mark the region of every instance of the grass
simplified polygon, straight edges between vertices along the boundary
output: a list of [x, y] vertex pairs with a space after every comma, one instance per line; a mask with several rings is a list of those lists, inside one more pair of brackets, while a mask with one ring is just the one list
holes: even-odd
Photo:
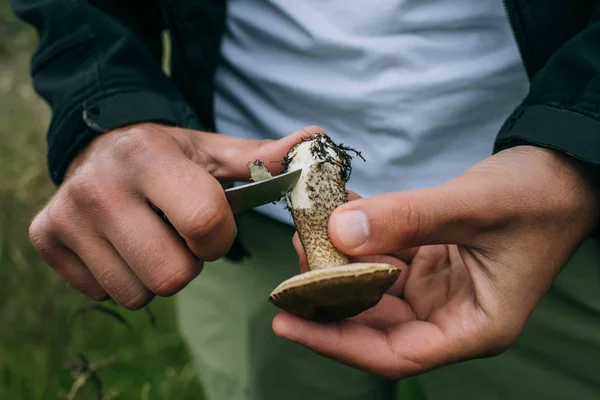
[[[14, 19], [8, 6], [8, 0], [0, 0], [0, 126], [0, 399], [103, 399], [202, 399], [202, 392], [186, 349], [176, 329], [176, 319], [172, 299], [156, 299], [146, 311], [129, 312], [109, 303], [96, 304], [68, 288], [39, 257], [29, 242], [27, 232], [30, 219], [52, 195], [55, 189], [48, 176], [45, 163], [45, 133], [49, 120], [49, 110], [33, 91], [29, 76], [29, 58], [36, 42], [35, 32]], [[404, 400], [424, 398], [416, 381], [407, 380], [400, 383], [400, 397]]]

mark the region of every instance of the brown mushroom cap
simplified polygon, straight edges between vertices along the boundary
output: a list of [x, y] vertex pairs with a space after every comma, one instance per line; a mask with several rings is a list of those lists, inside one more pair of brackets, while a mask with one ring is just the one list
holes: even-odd
[[320, 322], [331, 322], [354, 316], [376, 305], [381, 299], [383, 295], [394, 283], [400, 274], [400, 270], [390, 264], [374, 263], [355, 263], [341, 266], [314, 270], [293, 277], [283, 282], [271, 293], [269, 301], [281, 309], [307, 319]]

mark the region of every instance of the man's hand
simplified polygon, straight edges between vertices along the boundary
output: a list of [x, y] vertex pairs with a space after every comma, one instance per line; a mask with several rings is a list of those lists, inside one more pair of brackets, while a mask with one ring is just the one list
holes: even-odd
[[[391, 193], [352, 201], [338, 208], [331, 216], [329, 230], [332, 241], [343, 252], [353, 256], [392, 255], [407, 262], [408, 276], [373, 308], [352, 319], [332, 324], [313, 323], [286, 313], [279, 314], [273, 323], [275, 333], [333, 359], [391, 378], [400, 378], [424, 372], [449, 363], [498, 354], [507, 349], [516, 338], [531, 313], [563, 265], [594, 228], [598, 218], [598, 200], [594, 189], [575, 165], [553, 151], [530, 147], [519, 147], [501, 152], [471, 168], [462, 175], [436, 188], [402, 193]], [[297, 239], [295, 243], [302, 261], [302, 250]]]
[[[249, 179], [248, 162], [260, 158], [273, 173], [280, 172], [282, 159], [293, 145], [319, 129], [310, 127], [277, 141], [252, 141], [215, 134], [149, 124], [141, 124], [105, 134], [94, 140], [71, 164], [67, 178], [53, 198], [34, 219], [30, 227], [30, 235], [33, 245], [49, 265], [74, 288], [95, 299], [103, 299], [109, 296], [124, 307], [135, 309], [144, 306], [154, 295], [167, 296], [178, 292], [201, 271], [203, 260], [214, 260], [226, 254], [236, 235], [236, 226], [220, 182]], [[171, 225], [162, 220], [155, 209], [164, 213]]]

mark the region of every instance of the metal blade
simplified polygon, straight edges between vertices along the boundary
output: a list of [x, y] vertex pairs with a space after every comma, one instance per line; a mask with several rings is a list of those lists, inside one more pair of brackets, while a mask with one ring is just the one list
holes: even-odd
[[227, 199], [232, 209], [233, 213], [244, 211], [258, 207], [278, 200], [282, 197], [284, 193], [290, 190], [294, 187], [301, 175], [302, 169], [298, 169], [293, 171], [270, 178], [265, 180], [227, 189], [225, 191]]

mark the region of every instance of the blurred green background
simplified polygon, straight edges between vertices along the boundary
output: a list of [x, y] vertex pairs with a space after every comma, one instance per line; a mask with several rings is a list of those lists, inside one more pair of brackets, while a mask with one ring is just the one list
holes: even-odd
[[[124, 310], [109, 302], [95, 303], [69, 289], [40, 258], [30, 244], [27, 231], [31, 218], [52, 195], [55, 189], [49, 178], [45, 163], [46, 146], [45, 135], [50, 115], [47, 105], [33, 91], [29, 75], [29, 59], [37, 41], [36, 32], [15, 19], [9, 6], [9, 0], [0, 0], [0, 400], [59, 399], [202, 399], [203, 395], [185, 346], [177, 332], [177, 325], [173, 299], [155, 299], [146, 310], [134, 312]], [[424, 398], [415, 380], [401, 382], [399, 396], [404, 400]]]

